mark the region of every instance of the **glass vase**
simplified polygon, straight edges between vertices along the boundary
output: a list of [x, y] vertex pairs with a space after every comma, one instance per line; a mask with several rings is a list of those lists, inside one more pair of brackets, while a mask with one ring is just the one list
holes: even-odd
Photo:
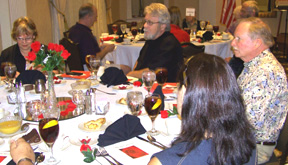
[[56, 118], [58, 119], [60, 114], [60, 110], [58, 106], [57, 105], [57, 101], [55, 92], [54, 87], [53, 72], [51, 71], [47, 71], [48, 75], [47, 81], [48, 87], [48, 88], [45, 92], [45, 97], [43, 103], [44, 101], [44, 118]]

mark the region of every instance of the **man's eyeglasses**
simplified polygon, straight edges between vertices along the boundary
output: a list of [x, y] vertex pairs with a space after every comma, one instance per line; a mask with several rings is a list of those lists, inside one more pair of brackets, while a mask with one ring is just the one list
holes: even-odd
[[152, 26], [153, 24], [162, 23], [160, 22], [155, 22], [148, 20], [143, 20], [144, 24], [147, 23], [147, 25]]
[[33, 40], [33, 37], [21, 38], [23, 37], [17, 37], [17, 40], [20, 41], [24, 41], [29, 42]]

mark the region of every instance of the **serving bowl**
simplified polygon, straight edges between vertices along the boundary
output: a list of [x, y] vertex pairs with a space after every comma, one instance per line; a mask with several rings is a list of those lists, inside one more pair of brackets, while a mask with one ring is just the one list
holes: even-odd
[[0, 120], [0, 132], [4, 134], [12, 134], [18, 131], [20, 128], [22, 124], [22, 120], [21, 117], [17, 116], [7, 116], [1, 119]]

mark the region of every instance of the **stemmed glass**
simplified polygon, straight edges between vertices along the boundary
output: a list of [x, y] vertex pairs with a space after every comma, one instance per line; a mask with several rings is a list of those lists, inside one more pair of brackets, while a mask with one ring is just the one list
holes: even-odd
[[91, 75], [89, 79], [93, 79], [91, 80], [95, 79], [96, 81], [97, 77], [97, 73], [99, 68], [101, 64], [101, 61], [95, 56], [90, 56], [89, 61], [89, 67], [88, 67], [91, 73]]
[[126, 30], [127, 26], [126, 24], [121, 24], [120, 26], [121, 32], [122, 30], [123, 37], [124, 39], [124, 34]]
[[155, 136], [161, 133], [155, 129], [155, 122], [154, 122], [158, 115], [159, 114], [162, 103], [161, 98], [159, 94], [147, 94], [144, 101], [144, 106], [146, 111], [152, 122], [152, 129], [147, 133], [151, 135], [151, 136]]
[[163, 67], [156, 68], [156, 72], [155, 70], [156, 75], [156, 79], [159, 85], [159, 86], [163, 87], [164, 83], [167, 81], [168, 77], [168, 71], [167, 69]]
[[134, 37], [134, 40], [136, 38], [138, 31], [137, 27], [132, 27], [131, 30], [131, 32]]
[[143, 71], [142, 76], [142, 80], [145, 85], [147, 89], [148, 93], [150, 93], [151, 88], [153, 84], [156, 79], [156, 75], [155, 72], [154, 72], [150, 70], [146, 71]]
[[205, 21], [200, 21], [200, 27], [202, 31], [204, 30], [206, 23]]
[[132, 91], [127, 93], [127, 97], [126, 98], [128, 107], [130, 110], [132, 114], [132, 115], [137, 116], [139, 115], [143, 104], [143, 97], [142, 92], [138, 91]]
[[55, 142], [57, 138], [59, 133], [59, 129], [58, 118], [50, 117], [52, 118], [44, 118], [39, 121], [39, 129], [40, 135], [43, 141], [46, 143], [50, 150], [51, 154], [50, 158], [49, 159], [45, 159], [45, 164], [57, 164], [61, 161], [59, 160], [57, 160], [53, 155], [53, 149], [52, 149]]
[[16, 65], [12, 64], [13, 65], [8, 65], [4, 67], [4, 72], [8, 81], [9, 81], [9, 86], [8, 90], [9, 88], [8, 92], [13, 92], [13, 81], [15, 77], [16, 73], [17, 70]]
[[85, 102], [84, 93], [83, 94], [82, 90], [74, 90], [72, 93], [72, 102], [77, 105], [77, 107], [75, 113], [78, 113], [73, 115], [78, 115], [83, 113], [84, 109], [84, 100]]
[[112, 31], [113, 29], [114, 34], [116, 34], [118, 30], [118, 25], [117, 24], [113, 24], [112, 27]]

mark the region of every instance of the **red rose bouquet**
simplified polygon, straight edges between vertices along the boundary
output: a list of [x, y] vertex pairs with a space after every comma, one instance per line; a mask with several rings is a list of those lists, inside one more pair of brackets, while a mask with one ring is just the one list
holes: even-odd
[[27, 60], [35, 62], [34, 63], [34, 67], [36, 67], [40, 65], [43, 66], [42, 72], [43, 71], [51, 71], [55, 68], [57, 67], [58, 70], [63, 70], [65, 65], [64, 60], [66, 60], [70, 55], [70, 53], [61, 45], [50, 43], [48, 45], [48, 51], [46, 52], [44, 48], [44, 45], [41, 45], [39, 41], [36, 41], [32, 43], [31, 46], [32, 51], [29, 52], [27, 57]]

